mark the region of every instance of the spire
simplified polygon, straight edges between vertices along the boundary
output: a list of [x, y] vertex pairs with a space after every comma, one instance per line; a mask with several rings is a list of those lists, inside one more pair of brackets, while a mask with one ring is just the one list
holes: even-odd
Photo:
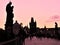
[[17, 24], [17, 19], [16, 22]]
[[34, 22], [34, 18], [32, 16], [31, 18], [31, 22]]

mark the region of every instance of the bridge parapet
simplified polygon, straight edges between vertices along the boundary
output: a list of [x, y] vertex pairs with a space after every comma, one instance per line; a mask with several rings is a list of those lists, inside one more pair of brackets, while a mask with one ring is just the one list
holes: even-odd
[[1, 42], [0, 45], [18, 45], [19, 41], [18, 43], [18, 37], [15, 38], [4, 42]]

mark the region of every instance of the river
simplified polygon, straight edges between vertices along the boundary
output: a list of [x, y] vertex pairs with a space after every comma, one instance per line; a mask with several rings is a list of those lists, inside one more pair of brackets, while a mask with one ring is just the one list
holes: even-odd
[[53, 39], [49, 38], [39, 38], [33, 37], [31, 40], [30, 37], [29, 37], [25, 39], [25, 45], [60, 45], [60, 40]]

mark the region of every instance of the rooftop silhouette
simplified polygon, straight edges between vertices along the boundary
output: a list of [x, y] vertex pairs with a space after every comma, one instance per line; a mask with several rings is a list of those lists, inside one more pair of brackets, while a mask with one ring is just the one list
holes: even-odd
[[13, 39], [17, 37], [18, 37], [18, 39], [20, 43], [17, 44], [23, 45], [21, 44], [24, 42], [25, 38], [29, 37], [32, 38], [34, 36], [41, 38], [39, 37], [45, 37], [50, 38], [59, 39], [60, 41], [60, 28], [58, 26], [57, 22], [55, 22], [55, 28], [46, 28], [46, 26], [43, 27], [45, 28], [41, 28], [37, 27], [37, 22], [33, 20], [35, 19], [32, 17], [31, 18], [31, 22], [29, 22], [30, 29], [28, 26], [23, 27], [22, 23], [19, 24], [17, 20], [13, 25], [13, 16], [14, 18], [13, 10], [14, 6], [10, 6], [12, 5], [12, 2], [9, 2], [6, 7], [6, 12], [7, 14], [5, 26], [5, 30], [1, 29], [0, 30], [0, 42], [7, 41], [8, 40]]

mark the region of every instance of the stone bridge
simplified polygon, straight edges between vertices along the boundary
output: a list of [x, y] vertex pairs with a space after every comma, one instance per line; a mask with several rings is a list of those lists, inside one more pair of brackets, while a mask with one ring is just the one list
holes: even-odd
[[25, 43], [21, 40], [19, 39], [21, 38], [17, 37], [16, 38], [3, 42], [0, 43], [0, 45], [23, 45]]

